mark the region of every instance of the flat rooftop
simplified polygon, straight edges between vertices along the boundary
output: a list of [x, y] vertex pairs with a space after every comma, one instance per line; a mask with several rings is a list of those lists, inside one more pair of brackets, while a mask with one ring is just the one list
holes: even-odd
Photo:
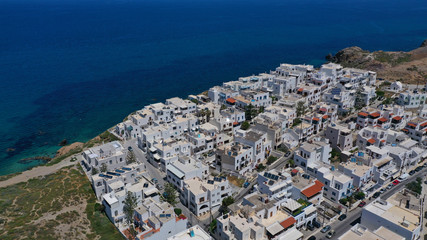
[[[187, 239], [196, 240], [213, 240], [213, 238], [207, 233], [198, 225], [195, 225], [187, 229], [168, 238], [166, 239], [169, 240], [189, 240]], [[191, 233], [192, 231], [192, 235]]]
[[[419, 214], [415, 214], [407, 209], [403, 207], [396, 206], [387, 201], [377, 200], [365, 207], [365, 210], [369, 211], [403, 228], [405, 228], [409, 231], [414, 231], [418, 227], [419, 223]], [[404, 222], [407, 224], [402, 224]]]

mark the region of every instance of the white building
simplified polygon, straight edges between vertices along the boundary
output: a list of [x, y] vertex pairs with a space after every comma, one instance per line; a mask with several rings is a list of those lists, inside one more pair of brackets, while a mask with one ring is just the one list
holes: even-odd
[[[134, 217], [137, 233], [137, 238], [139, 239], [150, 240], [167, 239], [186, 230], [187, 228], [188, 221], [185, 217], [177, 216], [174, 212], [173, 206], [165, 202], [161, 203], [157, 200], [147, 199], [139, 206], [134, 210]], [[121, 229], [123, 234], [126, 229]]]
[[415, 90], [411, 92], [407, 91], [400, 93], [400, 94], [396, 102], [397, 104], [405, 107], [406, 108], [419, 108], [419, 107], [424, 105], [427, 98], [427, 93], [416, 91], [418, 90]]
[[158, 190], [152, 183], [145, 179], [141, 179], [138, 183], [128, 184], [109, 193], [102, 196], [102, 203], [105, 207], [105, 212], [107, 216], [113, 224], [117, 224], [123, 222], [125, 217], [123, 212], [125, 197], [126, 199], [127, 192], [131, 192], [136, 196], [137, 200], [137, 206], [141, 206], [143, 202], [147, 199], [152, 199], [157, 202], [160, 201]]
[[332, 148], [336, 149], [340, 151], [347, 151], [353, 148], [353, 139], [352, 135], [351, 130], [346, 127], [339, 125], [340, 124], [330, 123], [332, 124], [328, 125], [325, 131], [325, 138], [329, 140], [330, 145], [331, 144]]
[[259, 173], [257, 177], [258, 190], [261, 194], [265, 194], [271, 199], [275, 199], [279, 201], [282, 199], [291, 197], [292, 193], [292, 182], [291, 175], [285, 172], [280, 172], [273, 168], [272, 170]]
[[225, 177], [217, 177], [207, 180], [203, 180], [199, 178], [189, 179], [184, 181], [183, 191], [180, 196], [182, 203], [192, 212], [197, 216], [202, 216], [209, 213], [217, 208], [222, 204], [222, 200], [227, 197], [232, 195], [232, 189], [228, 181]]
[[122, 190], [125, 185], [135, 183], [145, 175], [144, 166], [143, 164], [134, 163], [125, 166], [120, 169], [117, 169], [103, 173], [96, 174], [89, 177], [91, 181], [92, 187], [94, 191], [97, 198], [101, 200], [103, 195], [115, 191]]
[[371, 203], [362, 209], [361, 224], [362, 224], [372, 231], [382, 227], [386, 228], [399, 235], [407, 239], [411, 240], [415, 240], [419, 238], [422, 227], [420, 223], [420, 211], [414, 211], [410, 209], [405, 208], [405, 204], [401, 206], [394, 204], [390, 202], [379, 199]]
[[209, 174], [209, 167], [203, 163], [191, 157], [185, 156], [179, 156], [178, 160], [166, 166], [167, 171], [167, 181], [173, 184], [178, 190], [183, 190], [184, 181], [190, 179], [195, 178], [206, 179]]
[[108, 171], [120, 168], [126, 166], [126, 155], [125, 150], [121, 144], [117, 141], [112, 141], [114, 142], [107, 143], [100, 146], [94, 147], [87, 150], [82, 153], [84, 160], [84, 164], [88, 172], [92, 167], [97, 169], [99, 169], [104, 163]]
[[296, 164], [302, 167], [305, 171], [309, 170], [308, 172], [312, 171], [317, 165], [323, 163], [328, 164], [330, 163], [329, 158], [331, 157], [330, 152], [331, 154], [331, 148], [328, 142], [324, 142], [316, 141], [312, 143], [304, 142], [294, 154], [294, 160]]
[[196, 225], [187, 229], [172, 236], [167, 238], [167, 240], [186, 240], [190, 239], [197, 240], [214, 240], [214, 238], [212, 237], [198, 225]]
[[217, 166], [220, 166], [221, 171], [226, 170], [235, 171], [242, 175], [247, 172], [251, 171], [256, 167], [256, 162], [253, 158], [254, 154], [253, 153], [254, 149], [250, 146], [236, 143], [233, 145], [224, 145], [217, 147], [216, 156], [216, 162]]

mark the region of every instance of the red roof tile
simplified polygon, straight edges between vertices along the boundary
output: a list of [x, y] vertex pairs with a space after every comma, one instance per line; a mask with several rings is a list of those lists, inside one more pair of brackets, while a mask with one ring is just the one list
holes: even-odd
[[298, 91], [298, 92], [302, 92], [303, 90], [303, 88], [299, 88]]
[[238, 122], [234, 122], [233, 124], [234, 126], [240, 124]]
[[314, 122], [315, 121], [319, 121], [319, 118], [315, 117], [313, 117]]
[[233, 104], [237, 101], [233, 98], [227, 98], [226, 101]]
[[375, 117], [379, 117], [380, 115], [380, 113], [378, 112], [373, 113], [369, 114], [370, 116]]
[[422, 127], [423, 127], [427, 125], [427, 122], [425, 122], [420, 125]]
[[315, 180], [314, 185], [311, 186], [301, 191], [301, 193], [305, 195], [308, 199], [309, 198], [313, 196], [321, 191], [324, 184], [317, 180]]
[[383, 143], [387, 141], [383, 139], [383, 140], [380, 141], [383, 142]]
[[410, 123], [406, 124], [412, 127], [416, 127], [416, 125], [412, 123]]
[[383, 117], [379, 119], [378, 120], [378, 121], [385, 122], [387, 122], [389, 120]]
[[370, 139], [366, 141], [372, 144], [374, 144], [376, 142], [375, 139], [372, 138]]
[[328, 115], [325, 115], [321, 118], [326, 119], [328, 118]]
[[295, 174], [299, 172], [299, 170], [297, 169], [293, 169], [291, 172]]
[[326, 112], [327, 110], [327, 109], [323, 107], [318, 110], [321, 111]]
[[402, 131], [406, 132], [410, 131], [407, 129], [402, 129]]
[[368, 115], [368, 114], [364, 112], [360, 112], [358, 115], [367, 117]]
[[281, 226], [285, 229], [289, 228], [291, 226], [296, 223], [296, 220], [292, 217], [289, 218], [280, 223]]
[[395, 116], [394, 118], [393, 116], [393, 120], [399, 121], [403, 118], [399, 116]]

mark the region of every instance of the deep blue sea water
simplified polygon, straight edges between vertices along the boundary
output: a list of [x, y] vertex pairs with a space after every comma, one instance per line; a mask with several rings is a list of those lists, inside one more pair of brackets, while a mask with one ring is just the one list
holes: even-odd
[[[58, 143], [64, 138], [70, 141], [86, 141], [119, 122], [129, 113], [141, 108], [147, 104], [163, 100], [169, 97], [200, 93], [212, 86], [244, 76], [274, 69], [280, 62], [320, 64], [324, 61], [324, 56], [346, 47], [356, 45], [369, 50], [408, 50], [418, 47], [427, 36], [427, 1], [423, 0], [207, 0], [142, 0], [138, 1], [86, 0], [0, 0], [0, 175], [24, 170], [39, 163], [35, 162], [28, 165], [17, 163], [19, 159], [36, 155], [52, 155], [59, 148]], [[14, 152], [8, 152], [7, 148], [14, 148]]]

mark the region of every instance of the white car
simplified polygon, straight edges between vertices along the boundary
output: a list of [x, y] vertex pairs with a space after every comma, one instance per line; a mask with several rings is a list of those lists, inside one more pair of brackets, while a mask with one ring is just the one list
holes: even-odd
[[409, 178], [407, 177], [411, 176], [407, 173], [403, 174], [397, 179], [401, 182], [405, 180]]

